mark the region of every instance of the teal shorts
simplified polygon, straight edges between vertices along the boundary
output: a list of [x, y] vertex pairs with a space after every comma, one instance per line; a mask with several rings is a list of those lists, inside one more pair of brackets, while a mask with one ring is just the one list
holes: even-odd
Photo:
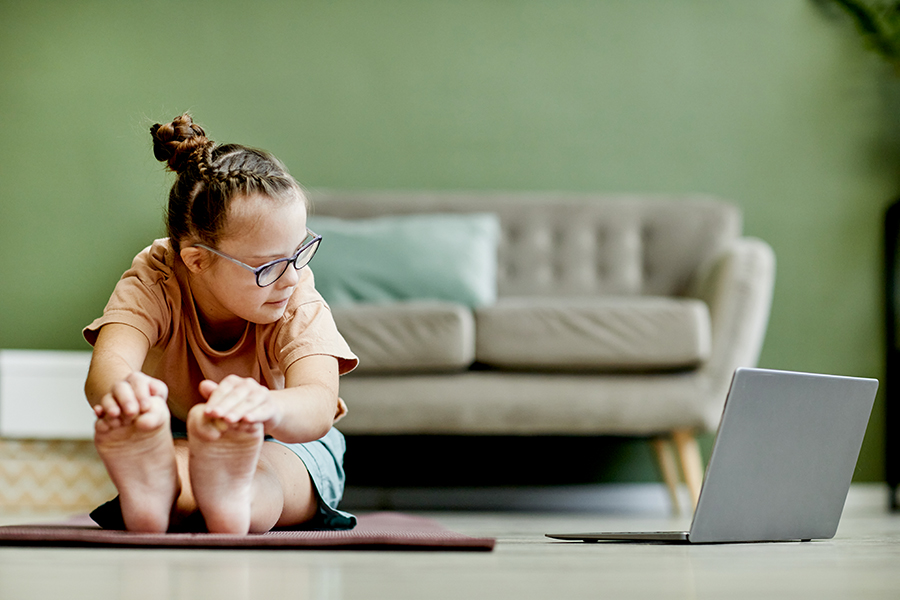
[[[300, 444], [290, 444], [281, 442], [267, 435], [266, 442], [277, 443], [291, 450], [303, 462], [310, 477], [318, 503], [318, 513], [310, 520], [290, 529], [341, 530], [352, 529], [356, 524], [356, 517], [337, 508], [343, 494], [345, 478], [343, 467], [343, 458], [346, 446], [344, 436], [334, 427], [324, 437], [312, 442]], [[102, 528], [125, 530], [118, 497], [92, 511], [91, 516]], [[174, 439], [183, 439], [187, 437], [186, 428], [183, 422], [173, 418], [171, 427]]]
[[342, 497], [345, 483], [345, 475], [343, 467], [343, 458], [346, 446], [344, 436], [333, 427], [324, 437], [313, 442], [298, 444], [284, 443], [269, 437], [268, 441], [280, 444], [294, 452], [304, 464], [310, 476], [318, 501], [318, 513], [311, 521], [303, 525], [304, 528], [335, 530], [342, 529], [352, 529], [356, 524], [356, 518], [351, 514], [337, 509], [338, 505]]

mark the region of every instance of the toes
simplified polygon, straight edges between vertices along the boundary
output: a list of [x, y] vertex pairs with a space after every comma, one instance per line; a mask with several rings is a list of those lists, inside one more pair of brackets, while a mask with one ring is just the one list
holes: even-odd
[[140, 415], [134, 422], [134, 424], [137, 429], [144, 431], [148, 431], [156, 429], [166, 424], [166, 415], [156, 412], [151, 412]]
[[197, 437], [206, 441], [214, 441], [220, 438], [222, 434], [227, 428], [227, 424], [216, 419], [208, 417], [205, 413], [205, 404], [198, 404], [191, 408], [188, 414], [187, 423], [187, 427], [189, 438]]

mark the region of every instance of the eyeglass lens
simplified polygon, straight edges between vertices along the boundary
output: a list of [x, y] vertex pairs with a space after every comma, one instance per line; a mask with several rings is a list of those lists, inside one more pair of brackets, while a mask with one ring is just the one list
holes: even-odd
[[259, 286], [265, 287], [272, 284], [282, 276], [292, 261], [295, 270], [300, 270], [309, 263], [316, 251], [320, 240], [315, 240], [307, 246], [305, 246], [293, 261], [286, 259], [273, 264], [259, 272], [257, 276], [257, 281]]

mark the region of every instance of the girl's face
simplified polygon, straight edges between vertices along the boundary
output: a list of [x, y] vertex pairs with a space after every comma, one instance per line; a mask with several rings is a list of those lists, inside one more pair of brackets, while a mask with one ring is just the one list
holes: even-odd
[[[282, 316], [299, 280], [300, 273], [290, 265], [275, 283], [263, 288], [258, 286], [252, 272], [230, 261], [203, 250], [208, 267], [193, 272], [192, 291], [204, 319], [210, 325], [221, 325], [237, 321], [246, 321], [262, 324], [275, 322]], [[234, 199], [229, 210], [225, 232], [216, 249], [252, 267], [256, 267], [276, 259], [293, 256], [307, 237], [305, 204], [301, 198], [288, 202], [276, 202], [262, 196]]]

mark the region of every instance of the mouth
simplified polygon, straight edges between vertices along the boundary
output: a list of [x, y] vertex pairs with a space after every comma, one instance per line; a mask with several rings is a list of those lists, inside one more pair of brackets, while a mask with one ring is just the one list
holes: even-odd
[[265, 305], [275, 308], [280, 308], [286, 306], [288, 302], [289, 298], [286, 298], [281, 300], [275, 301], [266, 302]]

